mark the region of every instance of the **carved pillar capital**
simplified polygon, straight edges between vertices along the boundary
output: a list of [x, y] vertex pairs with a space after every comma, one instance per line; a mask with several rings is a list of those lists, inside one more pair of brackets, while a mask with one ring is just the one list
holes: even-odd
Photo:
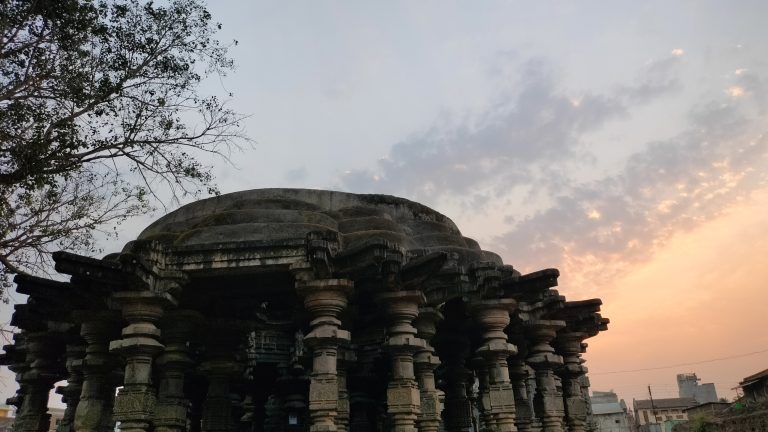
[[504, 330], [510, 323], [510, 313], [515, 309], [517, 304], [515, 300], [511, 299], [493, 299], [491, 300], [483, 300], [470, 305], [470, 310], [474, 319], [479, 325], [483, 332], [482, 336], [483, 340], [481, 346], [476, 350], [476, 354], [490, 361], [494, 361], [505, 358], [518, 352], [514, 345], [507, 342], [507, 336]]
[[537, 367], [544, 368], [552, 368], [563, 364], [563, 360], [561, 356], [557, 355], [551, 343], [557, 335], [557, 331], [565, 327], [565, 322], [558, 320], [530, 320], [523, 323], [527, 335], [531, 342], [527, 362], [537, 369]]
[[587, 373], [587, 368], [583, 366], [581, 356], [583, 340], [589, 337], [587, 333], [565, 329], [559, 332], [554, 344], [558, 352], [563, 355], [564, 365], [557, 372], [562, 381], [565, 415], [566, 421], [570, 432], [583, 432], [587, 430], [589, 403], [583, 394], [581, 378]]
[[516, 347], [507, 341], [507, 334], [503, 331], [510, 324], [510, 313], [516, 308], [517, 304], [514, 299], [485, 299], [470, 305], [470, 312], [482, 331], [482, 343], [474, 353], [483, 359], [485, 365], [483, 373], [488, 375], [484, 387], [484, 396], [483, 405], [488, 412], [486, 416], [488, 426], [492, 429], [504, 432], [512, 432], [517, 430], [515, 424], [515, 403], [513, 390], [510, 382], [507, 357], [517, 353]]
[[340, 328], [341, 324], [339, 316], [348, 304], [348, 297], [352, 292], [355, 283], [346, 279], [332, 279], [306, 280], [306, 272], [293, 271], [297, 278], [296, 287], [298, 294], [303, 298], [305, 309], [311, 314], [310, 331], [303, 339], [312, 350], [313, 358], [309, 395], [309, 405], [311, 421], [310, 432], [333, 432], [337, 430], [336, 418], [339, 406], [339, 385], [337, 372], [338, 352], [339, 345], [351, 341], [349, 332]]
[[65, 376], [65, 367], [59, 361], [64, 348], [62, 335], [51, 332], [37, 331], [33, 332], [25, 332], [24, 345], [28, 369], [20, 369], [17, 373], [17, 379], [24, 390], [21, 396], [21, 404], [13, 427], [13, 431], [24, 432], [43, 432], [48, 430], [50, 416], [47, 412], [48, 397], [54, 383]]
[[74, 318], [80, 325], [80, 334], [86, 343], [85, 356], [82, 361], [82, 367], [84, 379], [80, 399], [75, 414], [74, 429], [79, 432], [94, 432], [107, 430], [112, 421], [112, 408], [114, 401], [114, 381], [115, 370], [118, 366], [116, 359], [109, 351], [110, 342], [119, 338], [122, 319], [119, 313], [112, 311], [79, 310], [72, 313]]
[[554, 343], [557, 352], [562, 355], [564, 365], [558, 371], [560, 375], [576, 378], [587, 373], [587, 369], [582, 364], [581, 357], [583, 342], [588, 336], [586, 332], [568, 331], [567, 329], [558, 333]]
[[559, 330], [565, 327], [565, 322], [557, 320], [529, 320], [524, 323], [524, 328], [531, 342], [527, 363], [535, 370], [536, 380], [536, 393], [534, 397], [534, 410], [542, 425], [542, 432], [563, 432], [564, 406], [562, 396], [557, 390], [554, 369], [562, 365], [563, 361], [562, 357], [556, 354], [551, 344]]
[[114, 293], [113, 298], [121, 307], [123, 318], [129, 323], [122, 331], [123, 339], [110, 342], [110, 351], [119, 354], [125, 358], [125, 367], [124, 384], [115, 400], [114, 411], [114, 418], [121, 423], [121, 430], [125, 432], [145, 432], [150, 430], [156, 404], [156, 397], [151, 378], [153, 358], [166, 348], [160, 341], [161, 333], [157, 325], [165, 310], [176, 304], [175, 299], [167, 293], [162, 293], [147, 291], [124, 291]]
[[321, 280], [298, 281], [296, 285], [297, 291], [303, 299], [305, 309], [311, 314], [312, 318], [310, 323], [311, 331], [303, 338], [308, 344], [319, 343], [324, 341], [336, 344], [350, 339], [347, 331], [339, 329], [341, 322], [339, 318], [340, 313], [345, 309], [348, 303], [348, 297], [352, 292], [354, 285], [352, 281], [345, 279], [325, 279]]
[[74, 431], [74, 419], [77, 407], [79, 403], [83, 385], [83, 359], [85, 355], [85, 346], [80, 340], [80, 343], [69, 343], [66, 347], [66, 367], [68, 374], [66, 386], [60, 386], [56, 388], [56, 393], [62, 395], [62, 401], [66, 404], [66, 408], [57, 432], [67, 432]]
[[426, 342], [417, 336], [417, 331], [412, 322], [419, 314], [419, 306], [426, 302], [422, 291], [389, 291], [377, 294], [377, 301], [383, 305], [385, 319], [388, 323], [385, 349], [389, 352], [392, 363], [392, 376], [387, 389], [387, 410], [392, 419], [394, 432], [414, 432], [416, 420], [420, 412], [420, 401], [421, 397], [414, 373], [414, 353], [426, 349]]

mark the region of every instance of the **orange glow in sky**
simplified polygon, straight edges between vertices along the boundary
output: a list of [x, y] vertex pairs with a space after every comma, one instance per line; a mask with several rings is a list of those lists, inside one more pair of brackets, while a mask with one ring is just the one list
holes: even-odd
[[[731, 208], [721, 217], [703, 224], [691, 231], [676, 234], [650, 261], [629, 267], [624, 274], [613, 281], [614, 286], [603, 294], [603, 314], [611, 319], [609, 330], [590, 340], [586, 358], [593, 390], [615, 390], [624, 398], [647, 398], [647, 386], [651, 385], [655, 397], [677, 397], [675, 374], [694, 371], [703, 382], [715, 382], [719, 397], [731, 398], [736, 394], [732, 389], [744, 377], [768, 367], [768, 352], [727, 360], [648, 371], [617, 373], [610, 372], [640, 369], [694, 362], [768, 350], [768, 334], [765, 330], [768, 299], [768, 260], [768, 188], [753, 194], [750, 202]], [[560, 279], [566, 287], [569, 276], [566, 272]]]

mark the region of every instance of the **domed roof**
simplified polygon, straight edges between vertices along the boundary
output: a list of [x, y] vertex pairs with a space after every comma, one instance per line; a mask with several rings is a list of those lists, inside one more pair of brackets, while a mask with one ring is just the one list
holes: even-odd
[[376, 238], [388, 240], [407, 250], [421, 250], [456, 252], [466, 260], [492, 261], [501, 264], [501, 259], [495, 254], [481, 250], [476, 241], [465, 237], [448, 217], [419, 203], [388, 195], [347, 193], [334, 191], [302, 189], [257, 189], [227, 194], [190, 203], [162, 217], [148, 227], [139, 235], [138, 240], [158, 240], [179, 247], [214, 245], [230, 243], [262, 241], [274, 243], [305, 238], [309, 232], [335, 232], [339, 236], [343, 250]]

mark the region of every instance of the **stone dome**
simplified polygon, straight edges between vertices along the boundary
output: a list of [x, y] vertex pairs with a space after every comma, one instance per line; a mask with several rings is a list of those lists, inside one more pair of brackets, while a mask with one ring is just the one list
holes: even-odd
[[138, 237], [138, 241], [155, 240], [181, 248], [221, 247], [225, 244], [251, 242], [268, 242], [273, 244], [305, 239], [310, 232], [331, 232], [337, 234], [344, 250], [374, 239], [383, 239], [398, 245], [407, 251], [416, 250], [455, 252], [465, 261], [489, 261], [502, 264], [497, 254], [481, 250], [477, 242], [462, 235], [456, 225], [446, 216], [421, 204], [394, 196], [374, 194], [357, 194], [323, 190], [274, 188], [276, 189], [257, 189], [226, 194], [190, 203], [162, 217], [145, 229]]

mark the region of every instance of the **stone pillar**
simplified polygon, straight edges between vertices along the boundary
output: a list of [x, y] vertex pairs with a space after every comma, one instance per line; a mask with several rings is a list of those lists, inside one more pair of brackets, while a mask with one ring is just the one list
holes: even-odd
[[565, 413], [565, 417], [569, 432], [586, 432], [588, 425], [588, 402], [584, 399], [582, 390], [581, 379], [587, 372], [586, 368], [581, 363], [580, 357], [582, 342], [588, 335], [582, 332], [564, 331], [559, 334], [556, 340], [556, 347], [563, 357], [564, 363], [563, 367], [559, 369], [563, 390]]
[[204, 402], [206, 394], [206, 390], [207, 384], [204, 378], [199, 373], [196, 369], [195, 373], [191, 374], [185, 388], [186, 394], [190, 401], [189, 418], [189, 432], [201, 432], [202, 415]]
[[13, 425], [13, 432], [45, 432], [49, 431], [50, 416], [47, 412], [49, 393], [55, 382], [62, 378], [63, 367], [57, 363], [63, 348], [62, 344], [58, 342], [56, 335], [48, 332], [42, 331], [38, 332], [25, 332], [26, 358], [30, 368], [22, 373], [17, 378], [25, 390], [21, 395], [22, 401]]
[[278, 387], [282, 393], [283, 405], [286, 414], [287, 426], [283, 428], [288, 432], [302, 432], [307, 430], [308, 419], [307, 416], [307, 398], [309, 383], [307, 379], [297, 370], [297, 374], [283, 377], [278, 379]]
[[389, 353], [392, 363], [392, 376], [387, 388], [387, 410], [392, 422], [392, 430], [396, 432], [416, 432], [415, 424], [420, 411], [420, 394], [414, 371], [414, 353], [426, 349], [426, 343], [421, 339], [417, 337], [417, 329], [411, 324], [419, 313], [419, 306], [425, 302], [423, 294], [419, 291], [399, 291], [379, 293], [378, 300], [384, 307], [384, 314], [388, 323], [387, 338], [383, 348]]
[[493, 431], [494, 427], [494, 422], [492, 413], [490, 397], [490, 384], [489, 371], [483, 358], [479, 357], [474, 357], [469, 362], [472, 369], [477, 380], [478, 389], [476, 397], [474, 401], [476, 407], [479, 412], [479, 417], [477, 426], [477, 430], [482, 431]]
[[537, 387], [536, 382], [536, 378], [535, 371], [526, 361], [525, 366], [528, 375], [527, 384], [528, 395], [529, 403], [529, 407], [531, 411], [531, 420], [532, 430], [536, 432], [540, 432], [542, 428], [540, 418], [536, 414], [534, 405], [534, 401]]
[[297, 288], [299, 295], [303, 297], [305, 307], [312, 317], [311, 330], [304, 338], [304, 342], [312, 349], [313, 361], [309, 393], [309, 406], [311, 422], [310, 432], [333, 432], [337, 430], [336, 420], [339, 395], [338, 389], [337, 368], [338, 349], [339, 345], [350, 341], [350, 335], [348, 331], [340, 329], [339, 313], [347, 307], [348, 296], [352, 291], [354, 282], [344, 279], [326, 279], [322, 280], [297, 280]]
[[[261, 431], [265, 431], [264, 427], [267, 418], [266, 405], [269, 399], [269, 395], [265, 395], [265, 399], [261, 404], [263, 413], [260, 417], [261, 420], [258, 425], [254, 424], [253, 417], [251, 421], [247, 422], [243, 422], [242, 420], [246, 413], [245, 406], [246, 402], [245, 397], [239, 393], [240, 381], [236, 379], [232, 381], [232, 387], [229, 394], [232, 408], [232, 431], [252, 432], [252, 428], [258, 426]], [[240, 372], [239, 378], [243, 378], [243, 372]]]
[[119, 391], [114, 404], [114, 419], [121, 422], [121, 432], [146, 432], [152, 429], [156, 400], [155, 390], [152, 385], [152, 366], [154, 357], [165, 349], [164, 345], [160, 342], [160, 331], [156, 325], [162, 316], [166, 307], [176, 304], [170, 294], [145, 291], [124, 291], [113, 294], [113, 299], [121, 305], [123, 317], [129, 323], [122, 331], [123, 339], [110, 342], [110, 351], [121, 355], [125, 360], [125, 371], [123, 388]]
[[414, 356], [414, 363], [421, 397], [420, 404], [421, 411], [416, 421], [419, 432], [435, 432], [439, 430], [441, 417], [439, 397], [435, 382], [434, 370], [441, 364], [430, 342], [435, 335], [438, 322], [444, 318], [435, 308], [421, 308], [414, 324], [417, 330], [417, 336], [425, 341], [424, 349], [417, 351]]
[[159, 378], [158, 400], [154, 416], [155, 432], [177, 432], [186, 431], [187, 423], [187, 416], [190, 403], [184, 392], [185, 375], [195, 364], [189, 356], [188, 342], [202, 320], [202, 316], [196, 312], [188, 310], [177, 310], [166, 313], [160, 322], [160, 327], [166, 347], [163, 353], [157, 358], [156, 363], [160, 371]]
[[374, 426], [376, 422], [377, 401], [375, 395], [379, 389], [378, 381], [373, 371], [375, 358], [378, 356], [379, 348], [372, 344], [366, 344], [358, 348], [358, 359], [354, 369], [349, 383], [350, 393], [351, 416], [350, 423], [351, 429], [357, 432], [374, 432]]
[[531, 347], [527, 361], [535, 371], [536, 385], [536, 392], [534, 398], [534, 411], [542, 425], [542, 432], [564, 432], [563, 423], [563, 400], [557, 390], [554, 369], [563, 365], [562, 358], [554, 352], [551, 342], [555, 337], [557, 331], [565, 326], [564, 321], [548, 320], [533, 320], [525, 322], [525, 327], [531, 341]]
[[111, 341], [119, 337], [121, 317], [116, 312], [106, 311], [77, 311], [73, 314], [76, 321], [80, 322], [80, 334], [86, 342], [85, 355], [82, 361], [83, 383], [78, 405], [75, 413], [74, 428], [76, 432], [103, 432], [112, 422], [112, 407], [114, 400], [114, 388], [111, 381], [111, 373], [116, 365], [113, 357], [109, 352], [109, 345]]
[[202, 411], [202, 432], [233, 432], [238, 429], [234, 418], [231, 395], [231, 381], [234, 376], [238, 376], [242, 371], [240, 365], [233, 360], [224, 359], [206, 360], [200, 365], [199, 371], [208, 378], [208, 389]]
[[61, 386], [56, 389], [56, 393], [62, 395], [62, 401], [66, 404], [66, 408], [60, 423], [57, 428], [57, 432], [74, 432], [74, 420], [77, 407], [79, 403], [83, 384], [83, 358], [85, 355], [85, 346], [79, 343], [71, 343], [66, 345], [66, 367], [68, 374], [66, 386]]
[[354, 351], [348, 347], [339, 348], [337, 362], [337, 376], [339, 397], [338, 401], [337, 410], [336, 424], [338, 432], [348, 432], [350, 423], [350, 403], [347, 379], [348, 371], [351, 366], [356, 360]]
[[23, 382], [22, 377], [25, 372], [29, 370], [30, 367], [26, 359], [26, 332], [22, 329], [20, 332], [13, 334], [13, 343], [8, 345], [3, 346], [6, 355], [10, 361], [7, 368], [15, 374], [15, 380], [18, 386], [16, 392], [13, 396], [6, 399], [6, 404], [16, 407], [17, 414], [20, 409], [23, 401], [23, 396], [27, 391], [26, 386]]
[[516, 411], [515, 422], [518, 432], [529, 432], [533, 431], [532, 419], [533, 415], [530, 404], [528, 384], [529, 374], [523, 358], [516, 357], [511, 361], [509, 369], [510, 373], [510, 378], [514, 394]]
[[[201, 422], [201, 432], [233, 432], [239, 429], [240, 417], [236, 405], [240, 402], [239, 398], [233, 400], [233, 378], [243, 377], [244, 365], [236, 359], [236, 354], [238, 348], [244, 341], [249, 329], [246, 323], [238, 320], [224, 319], [210, 319], [205, 324], [205, 360], [198, 366], [198, 372], [206, 378], [207, 384], [207, 391], [202, 405]], [[260, 409], [263, 413], [264, 400], [262, 399]]]
[[437, 348], [441, 361], [446, 367], [444, 374], [446, 383], [443, 416], [445, 431], [450, 432], [469, 432], [473, 431], [471, 406], [467, 396], [469, 383], [473, 378], [471, 373], [465, 366], [465, 360], [469, 352], [469, 341], [465, 332], [460, 329], [464, 328], [460, 326], [443, 332], [438, 336], [439, 342]]
[[284, 402], [279, 394], [273, 394], [268, 396], [265, 406], [265, 417], [263, 429], [264, 432], [280, 432], [285, 431], [286, 415], [284, 408]]
[[489, 398], [489, 405], [491, 428], [503, 432], [513, 432], [517, 430], [515, 424], [515, 403], [513, 390], [510, 382], [507, 358], [517, 352], [516, 347], [508, 342], [504, 330], [510, 322], [510, 312], [517, 306], [514, 299], [494, 299], [492, 300], [483, 300], [471, 306], [474, 318], [481, 328], [483, 341], [480, 347], [476, 350], [476, 354], [484, 360], [488, 376], [487, 391]]
[[595, 432], [597, 429], [597, 425], [594, 419], [592, 409], [590, 397], [590, 387], [591, 383], [587, 374], [588, 370], [584, 365], [586, 361], [583, 356], [587, 349], [587, 343], [582, 342], [581, 345], [579, 361], [584, 368], [585, 374], [580, 376], [578, 380], [581, 390], [582, 397], [586, 403], [587, 413], [587, 423], [586, 430], [589, 432]]

